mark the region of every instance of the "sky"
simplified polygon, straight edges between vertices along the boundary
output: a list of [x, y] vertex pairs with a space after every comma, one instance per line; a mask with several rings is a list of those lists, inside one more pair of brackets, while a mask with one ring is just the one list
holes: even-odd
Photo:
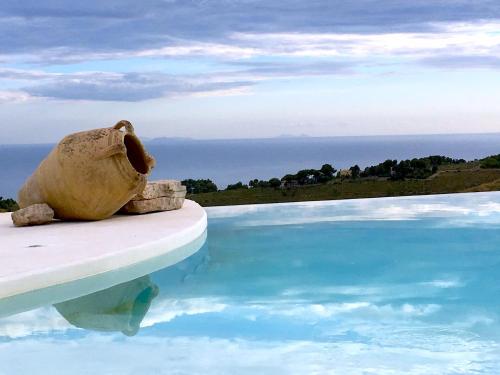
[[403, 134], [484, 133], [500, 131], [500, 3], [495, 0], [351, 0], [266, 0], [119, 0], [72, 2], [61, 0], [0, 0], [0, 144], [55, 142], [67, 133], [112, 125], [120, 119], [130, 120], [142, 137], [259, 138], [287, 135], [331, 136]]

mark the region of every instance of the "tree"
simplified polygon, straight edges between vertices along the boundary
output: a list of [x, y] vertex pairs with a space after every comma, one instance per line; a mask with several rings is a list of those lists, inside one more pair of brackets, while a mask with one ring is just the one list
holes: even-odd
[[322, 172], [325, 176], [333, 178], [334, 174], [338, 171], [330, 164], [323, 164], [320, 170], [321, 174]]
[[489, 168], [500, 168], [500, 154], [498, 155], [493, 155], [481, 160], [480, 167], [488, 169]]
[[297, 178], [297, 176], [292, 174], [288, 174], [284, 176], [283, 176], [281, 180], [287, 182], [291, 182], [292, 180], [296, 180]]
[[357, 165], [355, 165], [351, 167], [350, 166], [351, 176], [354, 180], [355, 179], [359, 178], [360, 174], [360, 167]]
[[313, 169], [305, 169], [297, 172], [296, 177], [300, 185], [311, 184], [315, 184], [318, 180], [318, 171]]
[[268, 181], [270, 186], [275, 189], [280, 187], [281, 186], [281, 182], [280, 179], [276, 178], [273, 178]]
[[182, 185], [186, 186], [186, 190], [188, 194], [196, 194], [203, 193], [214, 192], [218, 191], [216, 184], [209, 179], [200, 179], [196, 180], [192, 179], [187, 179], [182, 181], [181, 180]]
[[259, 186], [259, 180], [257, 179], [252, 179], [254, 180], [250, 180], [248, 185], [250, 185], [248, 186], [254, 188]]

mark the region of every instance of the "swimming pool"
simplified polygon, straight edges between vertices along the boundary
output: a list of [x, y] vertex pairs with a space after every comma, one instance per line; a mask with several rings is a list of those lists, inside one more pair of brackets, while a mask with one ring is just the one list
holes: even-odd
[[0, 318], [0, 374], [370, 374], [499, 374], [500, 367], [500, 192], [470, 194], [210, 208], [207, 240], [197, 252], [178, 264], [89, 295]]

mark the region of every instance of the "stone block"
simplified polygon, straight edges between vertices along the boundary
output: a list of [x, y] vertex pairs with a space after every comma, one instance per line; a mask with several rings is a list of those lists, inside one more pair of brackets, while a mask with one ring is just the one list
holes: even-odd
[[176, 198], [180, 197], [184, 197], [186, 193], [186, 187], [182, 185], [180, 181], [174, 180], [160, 180], [148, 182], [145, 188], [142, 193], [136, 195], [131, 201], [135, 201], [148, 200], [163, 197], [172, 197]]
[[141, 214], [160, 211], [166, 211], [180, 209], [182, 206], [184, 201], [184, 197], [161, 197], [157, 198], [140, 200], [132, 200], [128, 202], [124, 207], [119, 211], [123, 213], [136, 214]]

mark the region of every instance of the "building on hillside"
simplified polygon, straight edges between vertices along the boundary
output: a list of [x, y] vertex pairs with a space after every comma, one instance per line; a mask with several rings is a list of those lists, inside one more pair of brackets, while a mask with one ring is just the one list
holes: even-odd
[[342, 169], [338, 171], [337, 177], [340, 177], [342, 179], [351, 178], [352, 176], [352, 171], [348, 169]]

